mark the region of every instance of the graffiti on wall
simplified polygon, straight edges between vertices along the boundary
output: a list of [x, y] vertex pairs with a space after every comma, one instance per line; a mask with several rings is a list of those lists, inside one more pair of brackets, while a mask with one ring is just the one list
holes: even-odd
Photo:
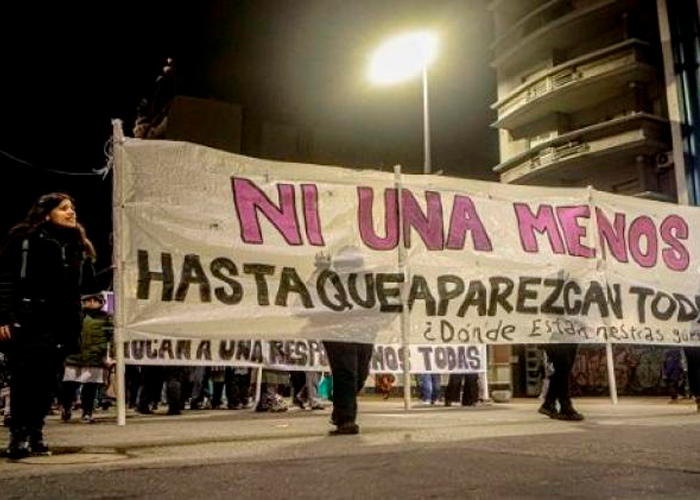
[[[613, 350], [613, 356], [618, 394], [666, 394], [666, 383], [664, 379], [664, 365], [669, 349], [656, 346], [632, 345], [614, 345]], [[606, 349], [602, 346], [580, 346], [571, 374], [571, 389], [572, 395], [584, 395], [607, 394], [609, 385], [607, 373]]]

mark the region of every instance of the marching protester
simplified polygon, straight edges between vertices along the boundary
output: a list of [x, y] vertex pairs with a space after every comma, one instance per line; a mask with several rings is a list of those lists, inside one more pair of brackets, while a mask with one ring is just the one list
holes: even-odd
[[108, 350], [113, 338], [113, 326], [111, 317], [103, 308], [105, 300], [103, 293], [97, 293], [84, 296], [82, 300], [84, 313], [83, 325], [79, 353], [69, 355], [66, 359], [62, 384], [61, 417], [64, 422], [71, 420], [72, 408], [79, 388], [83, 423], [94, 423], [93, 410], [98, 387], [106, 385], [108, 372]]
[[585, 418], [574, 409], [571, 400], [569, 378], [575, 360], [578, 344], [547, 344], [542, 347], [546, 353], [547, 359], [553, 365], [553, 372], [550, 377], [549, 385], [543, 403], [537, 411], [554, 419], [574, 421], [579, 421]]
[[[336, 428], [328, 433], [333, 436], [358, 434], [361, 428], [356, 424], [357, 410], [357, 395], [362, 389], [369, 374], [373, 348], [373, 344], [356, 342], [334, 341], [323, 341], [333, 378], [333, 407], [331, 422]], [[333, 260], [333, 266], [338, 274], [345, 274], [363, 269], [363, 260], [354, 247], [345, 247], [339, 251], [337, 256]], [[322, 265], [322, 261], [317, 262]]]
[[49, 449], [43, 435], [44, 419], [51, 406], [52, 392], [66, 356], [78, 351], [81, 328], [81, 291], [94, 291], [95, 282], [93, 266], [95, 251], [82, 226], [78, 223], [73, 199], [65, 193], [52, 193], [40, 197], [32, 206], [24, 221], [12, 228], [0, 249], [0, 343], [9, 356], [9, 368], [11, 380], [11, 407], [10, 443], [6, 455], [11, 459], [19, 459], [32, 454], [49, 454]]

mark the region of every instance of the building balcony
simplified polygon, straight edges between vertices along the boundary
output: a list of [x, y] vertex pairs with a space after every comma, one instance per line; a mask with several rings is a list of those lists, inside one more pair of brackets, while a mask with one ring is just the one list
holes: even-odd
[[588, 42], [598, 34], [613, 30], [620, 27], [619, 15], [634, 8], [635, 0], [580, 0], [572, 2], [568, 0], [551, 0], [516, 22], [505, 32], [500, 34], [491, 46], [495, 57], [490, 64], [496, 68], [504, 68], [521, 59], [528, 54], [538, 54], [555, 51], [565, 52]]
[[490, 107], [498, 112], [498, 119], [492, 126], [512, 130], [554, 113], [569, 114], [594, 106], [628, 91], [630, 84], [637, 83], [646, 84], [654, 80], [656, 73], [650, 44], [636, 39], [631, 39], [599, 51], [594, 52], [559, 65], [542, 75], [521, 85]]
[[592, 179], [603, 179], [608, 175], [618, 173], [622, 165], [634, 165], [637, 157], [641, 155], [655, 155], [670, 149], [669, 128], [667, 119], [646, 113], [633, 113], [560, 135], [552, 139], [542, 142], [523, 153], [506, 160], [493, 169], [499, 174], [501, 182], [510, 183], [556, 185], [575, 185], [590, 184]]

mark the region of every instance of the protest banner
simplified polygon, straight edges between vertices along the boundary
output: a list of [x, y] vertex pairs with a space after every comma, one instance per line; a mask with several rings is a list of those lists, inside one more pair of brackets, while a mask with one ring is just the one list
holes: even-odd
[[[285, 371], [329, 371], [329, 366], [323, 343], [311, 340], [294, 340], [278, 341], [209, 339], [162, 337], [128, 341], [124, 343], [123, 348], [126, 364], [146, 365], [209, 366], [259, 367]], [[411, 373], [477, 373], [486, 371], [486, 357], [485, 346], [467, 345], [411, 345], [409, 349], [410, 357], [409, 367]], [[399, 344], [376, 344], [374, 349], [371, 365], [371, 373], [399, 373], [403, 371], [405, 357], [403, 349]]]
[[[392, 344], [400, 342], [400, 314], [406, 309], [410, 316], [409, 344], [453, 345], [567, 342], [677, 344], [700, 344], [700, 298], [698, 291], [700, 210], [584, 189], [526, 187], [435, 176], [402, 175], [401, 188], [396, 190], [392, 173], [276, 162], [248, 158], [187, 143], [126, 139], [117, 144], [119, 176], [115, 204], [119, 240], [118, 279], [120, 321], [127, 341], [140, 336], [170, 336], [179, 338], [289, 340], [340, 340]], [[406, 248], [406, 273], [398, 271], [397, 254], [399, 243]], [[408, 289], [406, 302], [400, 300], [403, 285]]]

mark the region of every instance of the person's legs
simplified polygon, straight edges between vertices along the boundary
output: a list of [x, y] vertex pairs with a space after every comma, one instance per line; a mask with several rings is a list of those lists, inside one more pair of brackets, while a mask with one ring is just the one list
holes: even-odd
[[190, 373], [190, 379], [191, 389], [189, 393], [190, 397], [190, 409], [199, 409], [204, 401], [205, 389], [205, 384], [207, 380], [206, 367], [202, 366], [196, 366], [198, 367], [193, 367]]
[[61, 417], [64, 422], [69, 421], [72, 415], [72, 408], [77, 396], [77, 392], [80, 385], [78, 382], [68, 381], [63, 381], [61, 387]]
[[325, 347], [333, 377], [333, 404], [332, 423], [338, 427], [338, 431], [345, 430], [349, 433], [357, 433], [359, 429], [355, 424], [357, 408], [356, 403], [356, 397], [358, 390], [358, 351], [354, 344], [342, 342], [324, 342]]
[[94, 422], [92, 416], [94, 405], [95, 398], [97, 390], [99, 384], [93, 383], [85, 383], [82, 387], [81, 392], [81, 396], [82, 418], [84, 422], [88, 422], [90, 423]]
[[459, 401], [460, 390], [461, 386], [461, 374], [454, 374], [449, 375], [448, 383], [446, 388], [445, 395], [445, 406], [450, 406], [452, 402]]
[[429, 403], [431, 399], [432, 393], [432, 379], [430, 374], [422, 373], [417, 375], [419, 387], [420, 395], [421, 402], [425, 403]]
[[166, 367], [165, 371], [166, 391], [166, 398], [168, 405], [168, 415], [176, 415], [181, 413], [182, 389], [181, 379], [182, 371], [179, 367]]
[[432, 374], [428, 376], [431, 378], [431, 387], [430, 400], [431, 404], [435, 404], [440, 398], [441, 386], [441, 378], [439, 374]]
[[28, 428], [30, 417], [30, 408], [32, 395], [32, 381], [30, 356], [16, 348], [10, 356], [8, 366], [10, 374], [11, 410], [12, 417], [10, 427], [10, 442], [7, 452], [8, 457], [12, 459], [23, 458], [30, 454], [28, 439]]
[[577, 344], [553, 344], [549, 346], [547, 351], [548, 359], [552, 362], [554, 369], [547, 395], [545, 399], [545, 404], [553, 398], [559, 401], [559, 411], [554, 417], [566, 420], [582, 420], [583, 416], [574, 409], [570, 397], [570, 390], [569, 381], [570, 373], [574, 363], [578, 346]]
[[125, 365], [125, 373], [127, 396], [127, 403], [129, 408], [134, 408], [137, 404], [137, 399], [139, 390], [140, 380], [139, 365]]
[[373, 352], [373, 344], [362, 344], [352, 344], [355, 345], [357, 374], [356, 387], [356, 394], [360, 392], [363, 388], [369, 375], [370, 369], [370, 364]]
[[300, 408], [305, 408], [305, 402], [303, 398], [303, 391], [306, 384], [306, 377], [305, 372], [299, 371], [290, 371], [290, 381], [292, 389], [292, 401], [294, 405]]
[[[225, 369], [219, 368], [211, 371], [210, 375], [212, 382], [212, 386], [211, 405], [212, 409], [217, 409], [221, 406], [222, 402], [222, 397], [224, 390], [226, 386], [226, 373]], [[227, 394], [227, 400], [229, 397]]]
[[[549, 376], [549, 380], [547, 389], [544, 395], [544, 401], [538, 411], [552, 418], [556, 418], [558, 415], [557, 401], [561, 390], [561, 367], [558, 371], [556, 367]], [[549, 365], [554, 365], [553, 356], [559, 358], [557, 344], [549, 344], [541, 348], [545, 354], [544, 358]], [[568, 377], [568, 373], [565, 375]]]
[[137, 400], [137, 412], [144, 414], [148, 414], [152, 413], [152, 406], [155, 406], [160, 400], [163, 381], [163, 367], [155, 366], [141, 366], [141, 377]]
[[688, 382], [690, 391], [695, 398], [698, 412], [700, 412], [700, 347], [693, 347], [687, 346], [683, 348], [687, 364], [687, 370]]
[[227, 383], [227, 387], [228, 409], [241, 409], [248, 403], [248, 399], [250, 380], [249, 369], [244, 369], [246, 373], [241, 373], [241, 369], [237, 368], [230, 368], [230, 379]]
[[29, 444], [32, 454], [48, 454], [49, 450], [43, 436], [44, 421], [45, 417], [50, 411], [56, 385], [57, 376], [63, 365], [64, 356], [55, 349], [49, 347], [34, 349], [32, 356], [32, 367], [29, 378], [32, 389], [27, 408], [27, 429]]
[[461, 405], [466, 406], [473, 406], [477, 403], [479, 398], [478, 381], [478, 374], [474, 373], [468, 373], [463, 375], [464, 383]]
[[320, 378], [319, 372], [308, 371], [306, 374], [306, 384], [308, 399], [310, 406], [311, 410], [322, 409], [323, 407], [319, 400], [318, 393], [318, 389]]

